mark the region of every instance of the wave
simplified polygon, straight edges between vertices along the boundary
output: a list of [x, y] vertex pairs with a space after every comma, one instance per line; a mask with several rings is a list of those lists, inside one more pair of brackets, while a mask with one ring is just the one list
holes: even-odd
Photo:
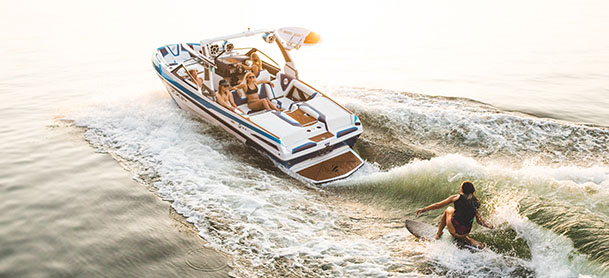
[[[609, 128], [534, 117], [526, 114], [504, 111], [483, 103], [461, 98], [436, 97], [416, 94], [391, 91], [341, 87], [327, 89], [332, 96], [338, 99], [361, 118], [365, 129], [369, 128], [372, 133], [388, 134], [388, 136], [371, 135], [375, 138], [385, 137], [381, 144], [397, 142], [423, 149], [428, 153], [441, 154], [462, 153], [481, 158], [506, 159], [513, 161], [527, 161], [531, 160], [563, 165], [575, 164], [585, 166], [609, 163]], [[366, 131], [362, 137], [366, 138]]]
[[[609, 167], [582, 168], [573, 166], [557, 167], [525, 166], [521, 168], [514, 168], [498, 163], [482, 163], [473, 158], [452, 154], [414, 162], [398, 167], [330, 184], [328, 188], [340, 194], [348, 194], [365, 202], [377, 204], [400, 210], [409, 217], [414, 217], [415, 209], [440, 201], [453, 194], [458, 193], [460, 183], [465, 180], [472, 180], [476, 186], [476, 193], [482, 204], [482, 215], [500, 228], [495, 231], [475, 227], [472, 236], [486, 242], [493, 251], [531, 261], [526, 264], [539, 276], [558, 277], [568, 277], [583, 273], [594, 274], [609, 272], [609, 220]], [[421, 217], [424, 221], [436, 224], [443, 210], [438, 210]]]
[[[409, 275], [495, 277], [515, 276], [570, 277], [580, 274], [601, 275], [607, 273], [607, 246], [594, 243], [607, 238], [606, 218], [609, 213], [609, 168], [603, 164], [607, 155], [596, 153], [606, 149], [607, 130], [601, 127], [591, 127], [531, 117], [501, 111], [480, 103], [451, 98], [441, 98], [382, 91], [353, 93], [351, 89], [336, 89], [331, 92], [362, 118], [366, 131], [355, 148], [369, 162], [350, 178], [317, 188], [305, 185], [278, 170], [271, 161], [237, 141], [221, 129], [198, 121], [179, 109], [161, 93], [131, 101], [101, 103], [73, 113], [67, 117], [85, 130], [84, 137], [97, 151], [110, 153], [143, 184], [151, 188], [197, 228], [198, 233], [214, 247], [234, 255], [237, 276], [250, 277], [275, 275], [379, 277]], [[487, 242], [492, 247], [476, 254], [442, 242], [420, 243], [403, 230], [402, 216], [412, 217], [415, 209], [456, 193], [459, 182], [468, 179], [476, 183], [485, 216], [501, 227], [497, 232], [475, 228], [474, 236]], [[432, 223], [438, 222], [438, 215], [429, 213], [422, 220]], [[535, 133], [504, 139], [505, 135], [525, 131]]]

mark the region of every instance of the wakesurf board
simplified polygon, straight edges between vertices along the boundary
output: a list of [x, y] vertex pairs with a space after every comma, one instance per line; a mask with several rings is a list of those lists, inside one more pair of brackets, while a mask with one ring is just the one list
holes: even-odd
[[[435, 240], [435, 236], [438, 228], [435, 226], [426, 223], [408, 219], [405, 222], [405, 226], [408, 231], [413, 235], [418, 238], [425, 240], [431, 241]], [[476, 247], [470, 244], [466, 241], [462, 239], [450, 237], [455, 245], [460, 248], [467, 248], [473, 250], [481, 250]], [[447, 236], [442, 236], [441, 240]]]

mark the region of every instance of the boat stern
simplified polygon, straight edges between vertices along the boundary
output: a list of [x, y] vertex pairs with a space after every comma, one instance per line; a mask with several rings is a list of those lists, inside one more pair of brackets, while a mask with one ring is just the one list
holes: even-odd
[[349, 146], [346, 145], [335, 149], [328, 153], [311, 158], [294, 165], [288, 169], [308, 182], [317, 184], [325, 183], [348, 177], [363, 165], [363, 161], [356, 152], [352, 150]]

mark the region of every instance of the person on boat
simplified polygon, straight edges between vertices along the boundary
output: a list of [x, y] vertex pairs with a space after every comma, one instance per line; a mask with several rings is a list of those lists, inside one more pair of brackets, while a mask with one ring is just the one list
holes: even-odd
[[493, 227], [485, 222], [480, 215], [480, 204], [474, 193], [475, 189], [473, 183], [469, 181], [466, 181], [461, 184], [460, 194], [452, 195], [440, 202], [435, 203], [423, 208], [417, 209], [416, 216], [423, 212], [442, 208], [454, 202], [454, 207], [448, 207], [444, 212], [440, 221], [436, 238], [439, 239], [443, 233], [444, 228], [447, 227], [451, 235], [457, 239], [461, 239], [470, 245], [480, 248], [484, 248], [484, 244], [473, 239], [468, 236], [472, 228], [474, 216], [480, 225], [492, 229]]
[[218, 90], [216, 94], [216, 102], [223, 106], [224, 107], [232, 111], [238, 111], [242, 113], [244, 113], [237, 106], [234, 101], [231, 95], [230, 96], [229, 87], [230, 87], [229, 82], [223, 79], [224, 80], [220, 80]]
[[203, 84], [203, 79], [199, 77], [198, 78], [198, 73], [196, 69], [189, 69], [188, 72], [191, 78], [196, 84], [199, 87], [197, 88], [202, 88]]
[[250, 60], [252, 61], [252, 65], [248, 66], [242, 63], [239, 63], [238, 66], [246, 70], [249, 70], [254, 73], [255, 76], [258, 77], [262, 69], [262, 63], [257, 53], [252, 53], [250, 56]]
[[258, 84], [266, 83], [273, 87], [274, 85], [269, 81], [257, 81], [255, 75], [251, 72], [247, 72], [244, 77], [243, 82], [232, 88], [236, 89], [240, 89], [244, 91], [246, 96], [249, 109], [253, 111], [258, 111], [263, 109], [267, 110], [273, 110], [280, 111], [268, 98], [260, 99], [258, 93]]

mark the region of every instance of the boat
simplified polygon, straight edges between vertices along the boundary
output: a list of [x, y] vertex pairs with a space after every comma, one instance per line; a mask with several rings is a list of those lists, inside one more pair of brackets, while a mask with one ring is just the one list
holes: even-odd
[[[197, 43], [183, 43], [169, 44], [158, 48], [152, 55], [153, 67], [167, 89], [170, 96], [180, 108], [191, 112], [199, 118], [220, 126], [239, 140], [266, 155], [282, 170], [295, 177], [314, 184], [325, 183], [347, 177], [363, 165], [363, 161], [352, 148], [363, 129], [361, 122], [355, 114], [320, 91], [301, 80], [290, 52], [303, 46], [314, 45], [320, 41], [320, 35], [303, 28], [287, 27], [288, 28], [254, 30], [202, 40]], [[257, 53], [262, 61], [262, 69], [256, 79], [268, 81], [274, 85], [263, 83], [259, 85], [259, 97], [268, 99], [284, 111], [250, 111], [244, 93], [235, 90], [231, 92], [233, 99], [240, 110], [231, 111], [215, 102], [215, 96], [220, 80], [226, 80], [233, 86], [241, 82], [245, 72], [238, 64], [247, 64], [252, 53]], [[202, 82], [202, 86], [197, 85], [193, 71]], [[282, 65], [276, 62], [277, 56], [283, 59]]]

